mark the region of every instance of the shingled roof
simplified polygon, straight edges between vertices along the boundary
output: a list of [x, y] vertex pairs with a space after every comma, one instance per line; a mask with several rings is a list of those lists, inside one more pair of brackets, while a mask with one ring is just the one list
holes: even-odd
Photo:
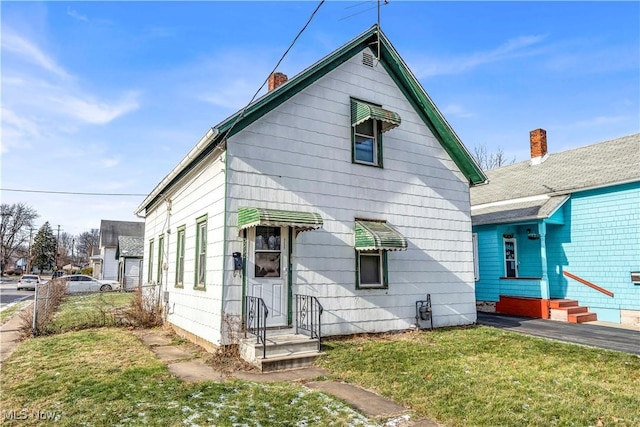
[[132, 236], [119, 236], [118, 241], [118, 245], [116, 251], [116, 258], [120, 258], [120, 256], [128, 258], [142, 258], [144, 254], [144, 237]]
[[545, 218], [551, 215], [566, 201], [569, 194], [589, 189], [640, 181], [640, 133], [558, 153], [550, 154], [542, 163], [534, 165], [527, 161], [487, 171], [488, 184], [471, 188], [472, 221], [474, 225], [520, 221], [539, 218]]
[[145, 224], [144, 222], [117, 221], [111, 220], [102, 220], [100, 228], [100, 247], [116, 247], [118, 243], [118, 236], [132, 236], [143, 237]]

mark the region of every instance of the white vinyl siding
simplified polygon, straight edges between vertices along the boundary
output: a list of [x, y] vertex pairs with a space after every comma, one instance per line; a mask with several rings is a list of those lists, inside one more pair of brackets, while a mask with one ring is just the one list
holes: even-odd
[[[409, 328], [415, 321], [415, 301], [424, 299], [428, 292], [432, 297], [435, 326], [471, 324], [476, 320], [473, 259], [468, 182], [382, 67], [364, 67], [358, 55], [342, 65], [229, 139], [228, 147], [227, 253], [242, 252], [243, 244], [236, 225], [238, 207], [254, 206], [267, 208], [318, 212], [325, 221], [321, 230], [301, 232], [292, 240], [292, 292], [317, 296], [324, 306], [323, 333], [333, 335]], [[354, 218], [368, 218], [387, 221], [409, 240], [408, 251], [388, 251], [388, 289], [355, 289]], [[367, 168], [352, 162], [352, 139], [350, 102], [352, 98], [367, 99], [399, 114], [403, 118], [400, 126], [384, 134], [384, 168]], [[225, 312], [241, 312], [242, 282], [229, 271], [225, 277]]]

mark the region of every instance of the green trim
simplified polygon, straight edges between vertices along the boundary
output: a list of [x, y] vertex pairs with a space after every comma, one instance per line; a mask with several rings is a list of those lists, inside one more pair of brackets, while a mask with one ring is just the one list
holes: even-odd
[[[241, 131], [260, 118], [344, 63], [360, 52], [380, 42], [380, 62], [429, 128], [462, 172], [473, 185], [485, 182], [487, 178], [476, 162], [438, 110], [417, 79], [411, 72], [382, 31], [375, 25], [277, 88], [271, 91], [244, 109], [227, 118], [215, 127], [218, 132], [217, 136], [167, 184], [159, 191], [157, 196], [140, 208], [141, 210], [153, 205], [166, 194], [167, 190], [172, 187], [194, 168], [207, 158], [219, 144]], [[241, 119], [235, 121], [242, 114]]]
[[[206, 269], [208, 230], [207, 231], [208, 214], [204, 214], [196, 219], [196, 241], [195, 254], [194, 289], [197, 290], [206, 290]], [[204, 247], [204, 255], [203, 266], [204, 270], [203, 279], [203, 283], [199, 283], [198, 273], [200, 269], [200, 250]], [[202, 247], [200, 228], [204, 224], [205, 230], [205, 241]]]
[[153, 238], [149, 240], [149, 259], [148, 270], [147, 283], [152, 283], [153, 281], [153, 270], [154, 248], [154, 240]]
[[351, 99], [351, 110], [352, 128], [368, 120], [373, 120], [380, 123], [379, 132], [382, 133], [386, 132], [400, 125], [401, 119], [397, 113], [384, 109], [381, 107], [353, 99]]
[[242, 242], [243, 242], [242, 252], [243, 256], [242, 275], [242, 323], [244, 329], [245, 325], [244, 322], [246, 311], [246, 304], [245, 300], [247, 284], [247, 276], [246, 261], [248, 252], [247, 235], [247, 231], [246, 228], [243, 232], [243, 238]]
[[293, 231], [290, 226], [288, 229], [288, 237], [287, 260], [288, 269], [287, 276], [287, 283], [288, 287], [287, 298], [288, 298], [287, 305], [287, 311], [288, 309], [287, 318], [288, 326], [293, 326], [292, 317], [292, 304], [293, 294], [292, 290], [293, 280], [292, 268], [293, 270], [292, 257], [293, 235]]
[[[186, 231], [186, 224], [181, 226], [177, 227], [176, 250], [176, 271], [175, 276], [174, 287], [179, 288], [184, 288], [184, 259], [185, 253]], [[180, 254], [182, 254], [182, 282], [179, 282], [180, 258]], [[182, 234], [182, 241], [180, 241], [180, 237]]]
[[406, 238], [401, 234], [385, 222], [379, 221], [356, 220], [354, 233], [355, 235], [355, 248], [360, 251], [379, 250], [406, 250], [408, 246]]
[[238, 218], [238, 227], [240, 230], [256, 226], [288, 227], [292, 227], [302, 231], [321, 228], [323, 224], [322, 218], [318, 213], [312, 212], [306, 212], [292, 211], [269, 209], [240, 207], [237, 212]]
[[162, 280], [162, 265], [164, 261], [164, 254], [163, 250], [164, 244], [164, 236], [163, 234], [158, 236], [158, 261], [157, 274], [158, 274], [157, 281], [158, 285], [162, 285], [163, 281]]

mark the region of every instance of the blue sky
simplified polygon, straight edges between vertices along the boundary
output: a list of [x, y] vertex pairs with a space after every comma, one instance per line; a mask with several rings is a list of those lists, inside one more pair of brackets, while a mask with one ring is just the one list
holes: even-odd
[[[2, 189], [120, 194], [148, 194], [210, 128], [248, 103], [319, 2], [6, 2], [1, 2]], [[529, 130], [546, 128], [550, 153], [640, 132], [640, 2], [413, 2], [393, 0], [381, 9], [381, 27], [470, 151], [482, 143], [492, 152], [501, 147], [509, 158], [528, 159]], [[327, 1], [278, 69], [291, 77], [376, 23], [376, 1], [339, 2]], [[38, 226], [47, 221], [73, 235], [99, 226], [101, 219], [138, 220], [132, 213], [145, 196], [89, 196], [1, 191], [2, 203], [26, 202], [39, 212]]]

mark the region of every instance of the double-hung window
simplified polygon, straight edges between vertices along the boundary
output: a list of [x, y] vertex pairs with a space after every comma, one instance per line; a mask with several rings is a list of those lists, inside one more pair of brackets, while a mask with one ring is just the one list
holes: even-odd
[[384, 109], [380, 106], [357, 100], [351, 99], [351, 106], [352, 138], [352, 159], [354, 163], [362, 164], [380, 167], [383, 167], [382, 144], [382, 134], [387, 131], [399, 126], [401, 120], [399, 115], [393, 112]]
[[207, 214], [197, 219], [196, 224], [196, 242], [195, 287], [201, 289], [205, 288], [206, 278], [206, 261], [207, 239]]
[[504, 261], [505, 277], [509, 278], [513, 278], [517, 277], [517, 259], [516, 238], [504, 238]]
[[377, 250], [375, 251], [358, 251], [356, 255], [357, 264], [356, 266], [357, 276], [357, 287], [361, 289], [366, 288], [388, 288], [387, 271], [387, 251]]
[[161, 285], [163, 281], [163, 274], [164, 252], [164, 235], [160, 235], [158, 239], [158, 258], [157, 277], [157, 281], [159, 285]]
[[185, 225], [177, 228], [177, 232], [176, 265], [176, 274], [175, 287], [184, 287], [184, 264], [185, 242]]
[[152, 238], [149, 242], [149, 255], [148, 259], [149, 259], [148, 271], [147, 282], [152, 284], [153, 280], [153, 270], [154, 248], [154, 241]]
[[356, 219], [354, 233], [356, 256], [356, 289], [363, 289], [388, 288], [388, 251], [403, 251], [407, 249], [408, 243], [405, 237], [384, 221], [374, 220]]

